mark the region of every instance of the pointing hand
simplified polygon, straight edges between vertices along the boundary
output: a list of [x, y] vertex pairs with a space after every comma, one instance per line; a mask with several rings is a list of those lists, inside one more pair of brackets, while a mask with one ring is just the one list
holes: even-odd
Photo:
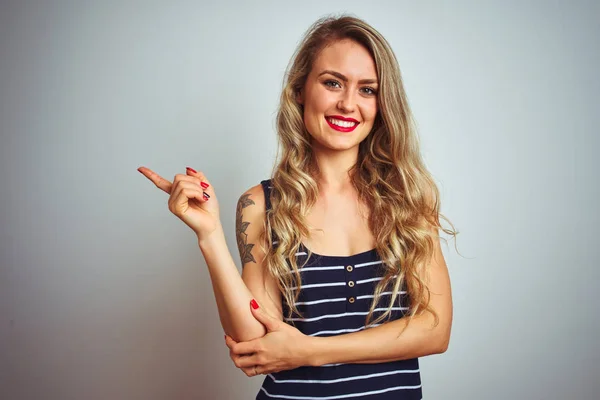
[[146, 167], [141, 167], [137, 170], [154, 183], [156, 187], [170, 195], [168, 202], [169, 210], [179, 218], [195, 232], [199, 240], [204, 239], [216, 230], [219, 223], [219, 208], [216, 196], [212, 187], [206, 178], [201, 172], [197, 172], [191, 168], [186, 168], [186, 174], [176, 174], [172, 183]]

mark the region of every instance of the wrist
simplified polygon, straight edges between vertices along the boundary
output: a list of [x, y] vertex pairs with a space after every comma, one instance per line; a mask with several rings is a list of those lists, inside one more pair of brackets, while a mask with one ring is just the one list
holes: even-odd
[[203, 253], [208, 250], [215, 247], [217, 245], [221, 244], [222, 241], [224, 241], [224, 232], [221, 224], [219, 220], [215, 229], [209, 234], [205, 235], [202, 237], [198, 236], [197, 238], [200, 249]]
[[303, 359], [302, 364], [306, 366], [317, 367], [323, 365], [320, 348], [321, 342], [319, 340], [323, 338], [307, 336], [306, 343], [302, 346], [303, 354]]

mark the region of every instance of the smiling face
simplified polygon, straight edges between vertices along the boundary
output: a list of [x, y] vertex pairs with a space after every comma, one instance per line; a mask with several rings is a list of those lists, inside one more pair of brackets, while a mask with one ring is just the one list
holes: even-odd
[[307, 78], [303, 89], [298, 97], [298, 101], [304, 105], [304, 123], [312, 138], [313, 149], [346, 150], [358, 151], [358, 146], [369, 134], [373, 126], [377, 113], [377, 76], [375, 64], [368, 50], [357, 42], [349, 39], [344, 39], [333, 43], [323, 49], [314, 61], [311, 71]]

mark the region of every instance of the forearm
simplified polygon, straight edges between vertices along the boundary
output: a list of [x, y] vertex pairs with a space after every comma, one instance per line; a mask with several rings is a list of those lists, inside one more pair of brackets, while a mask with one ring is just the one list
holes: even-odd
[[[408, 317], [388, 322], [376, 327], [357, 332], [330, 337], [315, 337], [310, 340], [308, 361], [309, 365], [321, 365], [335, 363], [376, 363], [415, 358], [445, 352], [449, 344], [453, 312], [450, 280], [447, 268], [438, 242], [436, 240], [434, 254], [428, 268], [428, 289], [430, 296], [428, 304], [428, 310], [412, 318], [409, 323]], [[434, 327], [435, 317], [430, 311], [435, 311], [439, 319]]]
[[[429, 312], [415, 317], [406, 328], [408, 318], [406, 317], [358, 332], [328, 337], [313, 337], [310, 344], [308, 364], [315, 366], [336, 363], [379, 363], [420, 357], [433, 354], [443, 353], [448, 346], [450, 331], [449, 322], [440, 316], [440, 324], [432, 329], [433, 317]], [[403, 333], [399, 337], [400, 332], [406, 327]]]
[[266, 331], [263, 325], [252, 316], [249, 305], [253, 295], [245, 284], [233, 260], [226, 243], [222, 228], [220, 224], [216, 231], [207, 239], [198, 243], [207, 265], [210, 276], [221, 323], [225, 333], [237, 341], [248, 341], [265, 335]]

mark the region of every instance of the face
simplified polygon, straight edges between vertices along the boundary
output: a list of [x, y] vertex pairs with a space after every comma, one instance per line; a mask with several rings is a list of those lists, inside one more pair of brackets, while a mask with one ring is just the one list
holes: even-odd
[[367, 137], [373, 126], [377, 113], [377, 92], [378, 88], [376, 68], [374, 61], [366, 48], [354, 41], [347, 39], [333, 43], [322, 50], [313, 65], [304, 87], [297, 99], [304, 106], [304, 123], [312, 138], [313, 148], [333, 150], [357, 150], [360, 143]]

